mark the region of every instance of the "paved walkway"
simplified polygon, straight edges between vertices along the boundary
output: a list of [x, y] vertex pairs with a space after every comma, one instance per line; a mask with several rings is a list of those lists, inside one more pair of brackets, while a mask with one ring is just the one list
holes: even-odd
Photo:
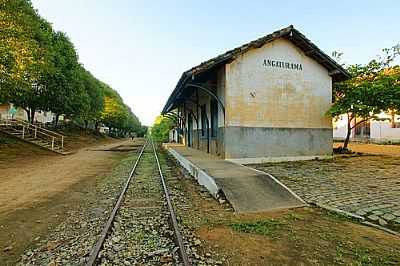
[[[299, 207], [305, 205], [302, 201], [296, 197], [287, 189], [276, 181], [271, 176], [253, 169], [229, 162], [200, 151], [179, 145], [167, 145], [168, 149], [192, 175], [207, 187], [207, 185], [212, 193], [213, 189], [209, 184], [214, 182], [224, 193], [229, 202], [231, 203], [236, 212], [257, 212], [283, 208]], [[213, 180], [204, 180], [210, 178]]]
[[400, 232], [400, 159], [395, 157], [387, 156], [369, 156], [347, 157], [337, 157], [333, 160], [277, 163], [273, 164], [253, 165], [253, 167], [266, 172], [271, 173], [308, 203], [320, 203], [362, 216], [368, 220], [393, 229]]

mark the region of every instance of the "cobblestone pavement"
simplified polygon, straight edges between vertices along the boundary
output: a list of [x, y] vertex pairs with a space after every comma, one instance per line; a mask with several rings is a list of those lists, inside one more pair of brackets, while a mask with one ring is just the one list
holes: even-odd
[[362, 216], [368, 220], [394, 230], [400, 231], [400, 160], [398, 157], [366, 155], [364, 156], [344, 156], [336, 157], [331, 160], [276, 163], [270, 163], [259, 165], [250, 165], [253, 167], [272, 174], [296, 193], [308, 203], [320, 203]]

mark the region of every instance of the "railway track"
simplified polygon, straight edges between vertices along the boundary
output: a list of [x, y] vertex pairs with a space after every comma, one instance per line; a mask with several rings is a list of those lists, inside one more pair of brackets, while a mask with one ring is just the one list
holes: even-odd
[[104, 227], [96, 244], [91, 251], [86, 265], [131, 265], [158, 264], [191, 265], [183, 241], [170, 195], [162, 170], [155, 146], [151, 139], [147, 139], [140, 151], [135, 163], [126, 181], [115, 205]]

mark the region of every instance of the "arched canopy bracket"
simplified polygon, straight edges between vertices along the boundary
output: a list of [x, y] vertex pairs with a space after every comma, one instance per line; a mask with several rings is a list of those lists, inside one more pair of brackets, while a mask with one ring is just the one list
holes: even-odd
[[166, 118], [168, 118], [172, 120], [176, 123], [177, 122], [179, 118], [178, 117], [168, 113], [166, 114], [161, 115]]
[[193, 87], [199, 89], [203, 91], [209, 95], [217, 101], [223, 111], [224, 116], [225, 118], [225, 108], [222, 102], [217, 96], [215, 93], [214, 93], [209, 89], [200, 84], [189, 83], [184, 87]]
[[169, 119], [175, 120], [173, 121], [177, 124], [179, 124], [179, 120], [181, 120], [185, 126], [185, 119], [180, 115], [172, 111], [162, 115], [164, 117], [171, 118]]

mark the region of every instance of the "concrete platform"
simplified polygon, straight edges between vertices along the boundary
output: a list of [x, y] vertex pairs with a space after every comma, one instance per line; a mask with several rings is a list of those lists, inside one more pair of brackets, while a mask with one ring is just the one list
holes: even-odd
[[193, 149], [177, 144], [164, 144], [164, 146], [178, 161], [199, 183], [207, 188], [214, 197], [217, 197], [218, 193], [222, 191], [233, 207], [235, 211], [240, 213], [249, 212], [257, 212], [268, 211], [276, 209], [300, 207], [306, 205], [304, 201], [288, 188], [271, 175], [261, 171], [231, 162], [227, 161], [195, 149]]

